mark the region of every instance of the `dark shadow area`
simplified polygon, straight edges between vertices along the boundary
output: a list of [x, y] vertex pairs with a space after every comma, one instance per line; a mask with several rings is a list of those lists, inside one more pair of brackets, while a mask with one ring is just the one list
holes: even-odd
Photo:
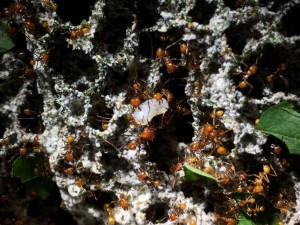
[[[0, 102], [3, 103], [13, 97], [17, 95], [23, 85], [23, 81], [22, 76], [24, 75], [25, 67], [23, 63], [18, 60], [9, 63], [9, 67], [10, 65], [12, 70], [13, 71], [9, 72], [8, 78], [4, 79], [0, 79]], [[7, 69], [9, 68], [2, 68], [1, 70], [2, 72], [2, 69], [10, 71]]]
[[77, 99], [73, 99], [72, 101], [71, 99], [70, 106], [71, 115], [74, 116], [81, 116], [83, 115], [85, 110], [84, 108], [84, 104], [86, 104], [82, 101], [84, 100]]
[[57, 13], [60, 18], [61, 19], [65, 22], [71, 21], [70, 22], [74, 25], [78, 25], [84, 20], [88, 20], [90, 15], [91, 15], [91, 9], [94, 5], [96, 2], [96, 0], [53, 0], [56, 2], [57, 6]]
[[105, 169], [105, 174], [103, 174], [103, 178], [107, 181], [108, 181], [114, 177], [114, 173], [119, 170], [122, 171], [127, 171], [132, 168], [129, 162], [118, 157], [118, 153], [114, 147], [107, 143], [103, 142], [101, 148], [104, 149], [104, 153], [103, 151], [100, 161], [100, 162], [103, 166]]
[[124, 43], [124, 39], [126, 36], [126, 29], [132, 25], [133, 20], [134, 4], [134, 0], [122, 1], [123, 0], [111, 1], [107, 0], [104, 7], [103, 12], [104, 10], [104, 16], [105, 20], [101, 22], [96, 31], [95, 36], [94, 43], [96, 46], [99, 45], [110, 53], [114, 54], [123, 48]]
[[157, 12], [157, 8], [159, 7], [159, 4], [157, 0], [151, 0], [153, 1], [145, 0], [141, 0], [137, 1], [137, 14], [138, 20], [137, 25], [140, 30], [144, 28], [147, 28], [152, 26], [156, 24], [156, 22], [160, 16]]
[[48, 224], [54, 223], [52, 224], [63, 225], [77, 225], [77, 223], [73, 218], [71, 214], [68, 211], [61, 207], [62, 201], [59, 190], [57, 186], [56, 185], [50, 196], [45, 200], [44, 201], [39, 198], [34, 199], [30, 201], [27, 210], [27, 216], [31, 217], [35, 217], [42, 218], [50, 222]]
[[25, 99], [24, 104], [20, 106], [20, 112], [18, 116], [21, 128], [22, 127], [28, 133], [39, 134], [43, 133], [45, 129], [41, 115], [43, 112], [43, 99], [42, 95], [38, 94], [36, 87], [31, 87], [31, 93], [33, 94], [28, 94]]
[[[183, 34], [184, 34], [184, 29], [182, 28], [176, 28], [172, 29], [171, 29], [164, 33], [156, 31], [154, 32], [145, 32], [141, 33], [140, 32], [138, 49], [141, 56], [152, 59], [156, 59], [156, 51], [159, 47], [160, 48], [164, 49], [173, 44], [177, 41], [181, 39]], [[169, 54], [171, 58], [180, 58], [180, 50], [179, 46], [180, 42], [179, 42], [170, 48], [168, 48], [168, 54]]]
[[261, 34], [257, 31], [253, 29], [253, 25], [258, 22], [258, 18], [253, 18], [251, 19], [250, 19], [245, 23], [237, 25], [238, 24], [232, 24], [225, 30], [225, 34], [227, 38], [227, 42], [230, 48], [232, 48], [233, 52], [237, 54], [241, 54], [247, 42], [252, 38], [257, 40], [261, 38]]
[[282, 33], [288, 37], [300, 35], [300, 28], [299, 24], [300, 18], [300, 5], [298, 5], [289, 10], [286, 15], [282, 17]]
[[[0, 9], [2, 9], [8, 8], [13, 2], [12, 0], [1, 0], [0, 5]], [[0, 15], [2, 16], [3, 13], [2, 10], [1, 10], [0, 14], [1, 13]]]
[[8, 116], [1, 114], [0, 115], [0, 138], [2, 139], [6, 129], [7, 124], [9, 121]]
[[145, 210], [146, 216], [147, 221], [151, 221], [153, 223], [157, 223], [158, 221], [162, 223], [166, 222], [168, 219], [168, 212], [169, 208], [168, 204], [164, 203], [157, 203], [153, 205], [150, 205], [146, 211]]
[[61, 38], [56, 40], [55, 40], [53, 44], [54, 48], [50, 50], [49, 55], [49, 61], [48, 66], [54, 69], [56, 73], [60, 73], [63, 76], [66, 83], [71, 84], [83, 77], [86, 77], [87, 80], [93, 82], [98, 74], [98, 70], [96, 61], [89, 56], [85, 54], [83, 50], [74, 50], [74, 51], [70, 48], [68, 48], [67, 43]]
[[162, 170], [168, 173], [170, 172], [170, 168], [178, 159], [178, 149], [177, 149], [179, 142], [190, 143], [194, 134], [194, 130], [192, 126], [193, 119], [190, 107], [187, 101], [187, 98], [185, 94], [185, 88], [186, 82], [184, 78], [187, 77], [188, 71], [184, 68], [180, 69], [174, 73], [170, 74], [162, 67], [162, 87], [157, 87], [158, 91], [162, 88], [169, 91], [172, 96], [172, 99], [169, 103], [170, 109], [162, 116], [158, 116], [152, 119], [150, 126], [155, 128], [155, 139], [148, 142], [149, 148], [148, 152], [149, 156], [148, 160], [157, 164], [157, 169]]
[[216, 10], [217, 6], [216, 5], [203, 0], [197, 0], [196, 3], [195, 7], [188, 13], [188, 16], [192, 17], [192, 21], [198, 22], [200, 24], [204, 24], [204, 25], [208, 24], [210, 20], [214, 14]]
[[99, 129], [103, 131], [104, 130], [101, 125], [102, 125], [102, 123], [108, 123], [113, 113], [113, 110], [107, 107], [104, 98], [97, 95], [93, 95], [92, 97], [91, 95], [91, 104], [92, 106], [88, 114], [88, 122], [90, 126], [94, 129]]
[[[271, 10], [276, 11], [278, 11], [280, 8], [281, 7], [286, 3], [292, 0], [281, 0], [279, 1], [274, 1], [273, 6], [272, 4]], [[264, 0], [260, 0], [262, 1]]]
[[231, 10], [235, 10], [241, 7], [243, 2], [243, 0], [224, 0], [224, 4], [225, 6], [230, 8]]
[[104, 211], [104, 207], [103, 209], [104, 204], [110, 204], [110, 207], [112, 207], [114, 206], [112, 202], [117, 202], [118, 198], [114, 192], [110, 192], [98, 190], [93, 193], [94, 195], [94, 197], [90, 198], [86, 198], [86, 201], [87, 205], [90, 205], [101, 210], [102, 211]]

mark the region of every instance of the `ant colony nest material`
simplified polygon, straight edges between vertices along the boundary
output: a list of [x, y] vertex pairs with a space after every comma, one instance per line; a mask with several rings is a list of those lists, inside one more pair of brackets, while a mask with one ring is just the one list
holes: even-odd
[[279, 224], [292, 225], [300, 223], [300, 177], [296, 158], [290, 153], [283, 142], [258, 130], [257, 124], [264, 110], [285, 100], [300, 102], [300, 51], [299, 0], [171, 0], [99, 0], [77, 1], [47, 0], [0, 0], [0, 37], [5, 36], [16, 46], [2, 54], [4, 46], [0, 46], [0, 224], [28, 224], [35, 225], [60, 224], [63, 220], [67, 224], [143, 225], [148, 224], [231, 225], [240, 224]]
[[156, 116], [163, 114], [169, 109], [169, 105], [166, 99], [164, 98], [163, 98], [160, 100], [158, 100], [154, 98], [147, 100], [141, 104], [137, 107], [132, 115], [136, 122], [140, 125], [146, 125]]

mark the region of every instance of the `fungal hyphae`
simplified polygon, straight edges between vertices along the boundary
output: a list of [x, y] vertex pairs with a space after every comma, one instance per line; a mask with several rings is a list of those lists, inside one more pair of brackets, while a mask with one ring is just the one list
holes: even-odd
[[150, 99], [144, 102], [138, 107], [137, 107], [132, 115], [136, 122], [141, 125], [147, 125], [152, 119], [154, 117], [158, 115], [163, 114], [168, 110], [169, 106], [169, 105], [166, 99], [164, 98], [160, 99], [162, 100], [157, 100], [153, 98], [154, 99]]

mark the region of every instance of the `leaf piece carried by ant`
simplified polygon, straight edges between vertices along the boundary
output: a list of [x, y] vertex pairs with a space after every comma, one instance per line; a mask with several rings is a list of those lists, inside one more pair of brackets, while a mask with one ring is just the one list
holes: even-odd
[[284, 142], [287, 146], [291, 154], [300, 154], [300, 114], [294, 110], [295, 105], [293, 103], [286, 101], [269, 108], [263, 113], [259, 121], [257, 128], [265, 133], [270, 134], [278, 138]]
[[1, 19], [0, 22], [0, 52], [1, 54], [6, 52], [13, 48], [15, 45], [12, 40], [6, 32], [8, 21], [9, 20]]
[[38, 157], [29, 156], [25, 158], [24, 157], [20, 157], [15, 160], [12, 167], [12, 176], [15, 177], [19, 177], [23, 183], [33, 178], [37, 177], [37, 176], [34, 171], [34, 168], [42, 167], [43, 166], [42, 159]]
[[190, 181], [198, 181], [202, 177], [206, 178], [211, 181], [216, 182], [216, 178], [210, 174], [207, 173], [199, 169], [193, 167], [187, 164], [184, 164], [184, 170], [186, 179]]
[[[252, 217], [248, 217], [242, 210], [239, 214], [238, 222], [237, 225], [256, 225], [258, 224], [256, 220], [255, 222]], [[280, 220], [280, 214], [274, 214], [272, 217], [273, 221], [268, 221], [268, 224], [273, 225], [278, 225]], [[261, 224], [260, 222], [259, 224]]]
[[26, 157], [20, 157], [15, 160], [12, 167], [12, 176], [15, 177], [19, 177], [22, 183], [24, 183], [28, 192], [36, 192], [43, 200], [47, 198], [51, 193], [54, 186], [54, 183], [48, 173], [47, 173], [43, 163], [43, 159], [39, 157], [33, 156], [30, 156]]

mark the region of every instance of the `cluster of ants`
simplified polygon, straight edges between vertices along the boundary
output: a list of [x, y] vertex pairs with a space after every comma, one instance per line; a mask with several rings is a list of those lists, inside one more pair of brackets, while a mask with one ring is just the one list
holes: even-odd
[[[11, 5], [3, 10], [3, 15], [9, 18], [10, 23], [7, 29], [7, 33], [11, 36], [13, 36], [16, 32], [20, 31], [27, 32], [31, 34], [33, 34], [40, 28], [45, 31], [48, 32], [50, 31], [47, 21], [42, 21], [39, 23], [35, 20], [36, 16], [35, 12], [32, 11], [33, 9], [32, 3], [28, 2], [30, 1], [22, 0], [24, 1], [19, 1]], [[48, 10], [55, 11], [57, 10], [57, 5], [50, 0], [43, 0], [42, 3], [43, 7]]]
[[[247, 68], [245, 72], [241, 75], [240, 73], [236, 74], [242, 76], [242, 78], [239, 82], [238, 84], [238, 88], [242, 89], [246, 89], [248, 87], [249, 89], [246, 95], [248, 96], [252, 91], [253, 90], [253, 86], [249, 81], [250, 77], [251, 78], [258, 73], [259, 66], [258, 65], [258, 59], [262, 57], [262, 53], [256, 60], [255, 64], [254, 64], [249, 67], [246, 64], [245, 67]], [[284, 72], [285, 72], [287, 68], [287, 64], [283, 63], [279, 64], [276, 70], [270, 73], [268, 71], [264, 76], [264, 82], [272, 88], [280, 79], [283, 82], [286, 87], [288, 86], [288, 82], [286, 78], [284, 76]]]
[[[273, 194], [272, 185], [276, 185], [277, 174], [271, 164], [264, 164], [262, 170], [256, 173], [247, 173], [243, 170], [239, 171], [236, 169], [239, 167], [234, 165], [237, 159], [232, 158], [226, 144], [226, 139], [229, 135], [229, 130], [222, 129], [220, 124], [216, 124], [215, 120], [223, 116], [224, 111], [220, 110], [215, 110], [210, 115], [214, 118], [213, 125], [209, 123], [204, 124], [197, 133], [196, 138], [192, 144], [188, 147], [189, 152], [183, 161], [173, 165], [169, 168], [171, 173], [175, 173], [182, 170], [185, 163], [204, 172], [213, 176], [220, 188], [218, 192], [227, 208], [221, 210], [215, 209], [215, 217], [218, 224], [234, 225], [238, 222], [241, 211], [247, 216], [255, 219], [262, 215], [271, 211], [284, 215], [289, 211], [295, 207], [295, 203], [290, 195], [285, 190], [282, 186], [279, 191]], [[282, 150], [280, 146], [276, 145], [271, 146], [275, 155], [280, 156]], [[174, 217], [170, 213], [170, 220]], [[231, 202], [231, 204], [225, 203], [226, 202]], [[210, 157], [214, 154], [214, 158]]]
[[[37, 63], [41, 63], [46, 64], [49, 60], [49, 56], [48, 52], [44, 52], [37, 56], [32, 56], [32, 53], [24, 46], [22, 46], [22, 43], [19, 43], [22, 38], [21, 36], [24, 35], [27, 37], [28, 41], [32, 41], [32, 38], [28, 34], [36, 36], [41, 32], [49, 33], [50, 29], [47, 21], [36, 21], [36, 16], [34, 11], [33, 13], [33, 7], [31, 3], [27, 1], [19, 1], [15, 3], [4, 9], [2, 13], [7, 19], [8, 21], [6, 32], [12, 39], [16, 41], [16, 45], [12, 51], [16, 53], [16, 57], [24, 63], [25, 67], [23, 74], [23, 78], [36, 78], [37, 74], [34, 68]], [[49, 8], [53, 11], [56, 11], [57, 6], [49, 0], [43, 0], [44, 7]]]
[[[225, 112], [221, 109], [215, 109], [209, 116], [214, 119], [212, 123], [205, 123], [196, 133], [196, 137], [187, 149], [188, 153], [183, 161], [171, 166], [169, 172], [174, 173], [181, 171], [185, 163], [190, 165], [214, 176], [226, 200], [231, 199], [232, 203], [225, 212], [220, 212], [216, 211], [215, 216], [218, 224], [223, 224], [232, 225], [237, 224], [239, 217], [239, 212], [243, 212], [249, 217], [256, 217], [266, 212], [266, 207], [271, 206], [282, 214], [284, 214], [296, 205], [287, 194], [282, 190], [276, 196], [272, 195], [272, 200], [267, 199], [270, 194], [271, 176], [276, 178], [277, 174], [271, 165], [263, 164], [263, 170], [257, 173], [249, 174], [243, 171], [236, 171], [236, 167], [231, 162], [227, 162], [230, 152], [226, 142], [230, 140], [230, 130], [225, 130], [220, 122], [218, 122]], [[176, 73], [183, 68], [191, 70], [199, 70], [200, 59], [190, 53], [187, 44], [179, 40], [170, 45], [164, 49], [160, 48], [156, 49], [156, 58], [161, 61], [162, 66], [168, 74]], [[179, 104], [174, 103], [174, 98], [172, 93], [165, 89], [158, 91], [154, 91], [142, 90], [140, 83], [134, 82], [132, 86], [133, 94], [129, 101], [134, 111], [142, 111], [143, 105], [143, 101], [149, 101], [150, 98], [162, 104], [163, 98], [169, 104], [167, 110], [175, 108], [183, 113], [192, 113], [187, 108], [180, 108]], [[127, 147], [128, 150], [136, 150], [142, 144], [155, 139], [155, 131], [159, 129], [167, 124], [168, 119], [162, 119], [162, 124], [156, 124], [151, 121], [153, 117], [158, 116], [165, 117], [165, 113], [158, 113], [142, 124], [137, 121], [134, 114], [129, 114], [128, 118], [131, 123], [137, 128], [138, 136], [128, 142]], [[247, 95], [252, 91], [253, 86], [248, 79], [258, 73], [258, 60], [261, 56], [256, 61], [256, 63], [247, 68], [245, 72], [239, 73], [242, 77], [238, 84], [237, 88], [242, 89], [249, 88]], [[282, 79], [286, 68], [286, 64], [280, 64], [274, 72], [265, 76], [265, 81], [272, 86], [278, 79]], [[140, 181], [146, 181], [151, 183], [156, 187], [160, 185], [160, 181], [154, 178], [146, 171], [138, 171], [137, 176]], [[193, 86], [192, 96], [198, 98], [201, 96], [201, 84], [199, 80], [194, 80]], [[169, 214], [169, 221], [179, 221], [179, 214], [185, 210], [178, 207]], [[172, 53], [174, 46], [179, 46], [179, 50], [181, 54], [181, 58], [172, 58]], [[209, 156], [215, 156], [218, 166], [213, 163], [207, 163]], [[102, 128], [107, 128], [108, 122], [102, 123]], [[149, 111], [152, 103], [148, 102]], [[148, 113], [143, 116], [148, 117]], [[189, 224], [194, 224], [194, 220]]]

